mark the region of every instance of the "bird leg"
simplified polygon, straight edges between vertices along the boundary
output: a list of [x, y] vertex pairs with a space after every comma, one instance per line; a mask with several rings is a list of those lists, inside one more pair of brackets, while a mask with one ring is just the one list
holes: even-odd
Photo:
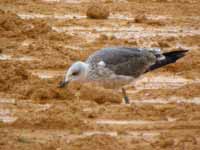
[[130, 102], [128, 96], [127, 96], [125, 88], [122, 88], [122, 92], [124, 100], [125, 100], [125, 104], [129, 104]]

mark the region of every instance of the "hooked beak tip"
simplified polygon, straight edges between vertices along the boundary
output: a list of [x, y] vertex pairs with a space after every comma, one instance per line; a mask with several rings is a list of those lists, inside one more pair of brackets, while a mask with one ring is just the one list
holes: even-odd
[[67, 84], [68, 86], [69, 81], [65, 82], [67, 81], [61, 81], [59, 85], [59, 88], [64, 88]]

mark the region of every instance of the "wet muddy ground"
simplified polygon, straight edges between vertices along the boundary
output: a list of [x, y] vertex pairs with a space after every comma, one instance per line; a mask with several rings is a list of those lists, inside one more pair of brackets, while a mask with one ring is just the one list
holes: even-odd
[[[159, 149], [196, 150], [200, 149], [200, 10], [200, 2], [196, 0], [177, 0], [173, 1], [167, 0], [105, 0], [99, 1], [98, 6], [109, 10], [110, 14], [107, 19], [89, 19], [86, 15], [87, 9], [91, 4], [90, 0], [32, 0], [28, 1], [14, 0], [0, 0], [0, 7], [0, 133], [0, 149], [5, 150], [17, 149], [78, 150], [104, 149], [109, 150], [130, 150]], [[59, 89], [58, 84], [63, 77], [66, 68], [76, 60], [84, 60], [89, 55], [100, 48], [111, 46], [147, 47], [160, 48], [164, 51], [170, 51], [180, 49], [190, 49], [186, 56], [175, 63], [146, 74], [130, 85], [127, 92], [132, 102], [128, 105], [123, 103], [121, 91], [99, 87], [94, 87], [92, 83], [83, 84], [75, 83], [64, 89]]]

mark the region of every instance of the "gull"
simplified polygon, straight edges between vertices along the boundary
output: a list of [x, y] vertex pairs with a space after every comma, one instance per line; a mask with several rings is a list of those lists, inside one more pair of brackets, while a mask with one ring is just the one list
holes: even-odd
[[[139, 48], [117, 47], [111, 47], [109, 48], [103, 48], [97, 51], [92, 54], [84, 61], [78, 61], [72, 64], [66, 72], [64, 76], [64, 80], [60, 83], [59, 87], [63, 87], [71, 82], [75, 81], [82, 82], [96, 82], [100, 84], [108, 84], [110, 83], [117, 87], [117, 88], [128, 84], [136, 79], [140, 76], [145, 73], [167, 65], [175, 62], [179, 59], [183, 57], [188, 50], [179, 50], [168, 52], [162, 53], [159, 48]], [[127, 96], [124, 88], [122, 88], [123, 95], [126, 103], [129, 103], [129, 100]]]

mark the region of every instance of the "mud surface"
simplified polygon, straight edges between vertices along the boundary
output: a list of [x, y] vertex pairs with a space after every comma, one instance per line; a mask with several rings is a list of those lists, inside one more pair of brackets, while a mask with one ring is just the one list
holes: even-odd
[[[196, 0], [178, 0], [174, 1], [162, 0], [112, 0], [102, 0], [97, 2], [96, 13], [91, 7], [93, 3], [88, 0], [78, 0], [74, 1], [66, 0], [32, 0], [28, 1], [14, 0], [0, 0], [0, 107], [0, 149], [4, 150], [19, 149], [26, 149], [85, 150], [97, 149], [114, 150], [130, 149], [141, 150], [161, 149], [166, 150], [177, 149], [200, 149], [200, 21], [200, 2]], [[91, 83], [74, 83], [63, 89], [58, 88], [59, 83], [62, 79], [66, 68], [70, 66], [75, 60], [85, 60], [91, 53], [101, 48], [111, 46], [148, 47], [161, 48], [164, 52], [180, 49], [190, 49], [186, 56], [175, 63], [149, 73], [147, 73], [129, 86], [127, 92], [131, 100], [131, 104], [124, 104], [120, 90], [103, 88]], [[106, 9], [103, 13], [99, 8]]]

